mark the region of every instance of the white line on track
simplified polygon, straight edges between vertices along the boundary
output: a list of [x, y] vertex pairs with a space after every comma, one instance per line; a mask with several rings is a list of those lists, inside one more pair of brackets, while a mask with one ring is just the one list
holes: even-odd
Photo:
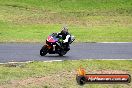
[[86, 60], [132, 60], [132, 59], [83, 59]]
[[[16, 64], [21, 63], [19, 64], [26, 63], [31, 63], [35, 61], [27, 61], [25, 62], [10, 62], [4, 63], [0, 63], [0, 65], [5, 64]], [[79, 59], [82, 60], [116, 60], [114, 61], [119, 60], [132, 60], [132, 59]], [[46, 61], [41, 61], [44, 62], [60, 62], [65, 60], [48, 60]], [[77, 60], [69, 60], [72, 61], [79, 61]]]
[[45, 62], [60, 62], [64, 60], [49, 60], [47, 61], [42, 61]]
[[27, 61], [25, 62], [10, 62], [4, 63], [0, 63], [0, 65], [5, 64], [16, 64], [20, 63], [21, 64], [26, 63], [30, 63], [34, 61]]
[[[35, 61], [27, 61], [25, 62], [10, 62], [4, 63], [0, 63], [0, 65], [5, 64], [20, 64], [27, 63], [31, 63]], [[46, 61], [40, 61], [43, 62], [60, 62], [64, 60], [48, 60]]]
[[132, 42], [96, 42], [99, 43], [132, 43]]

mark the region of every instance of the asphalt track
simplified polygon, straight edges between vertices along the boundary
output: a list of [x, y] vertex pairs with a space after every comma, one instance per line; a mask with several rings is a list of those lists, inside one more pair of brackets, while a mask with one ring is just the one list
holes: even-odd
[[60, 56], [56, 54], [56, 55], [47, 54], [46, 56], [40, 56], [39, 53], [40, 50], [43, 45], [42, 43], [0, 43], [0, 63], [13, 61], [17, 62], [32, 61], [38, 61], [55, 60], [67, 60], [84, 59], [132, 59], [132, 43], [74, 43], [71, 45], [71, 49], [65, 56], [61, 57]]

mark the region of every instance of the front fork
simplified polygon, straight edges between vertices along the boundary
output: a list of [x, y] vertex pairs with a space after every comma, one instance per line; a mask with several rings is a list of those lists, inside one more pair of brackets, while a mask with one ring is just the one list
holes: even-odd
[[[48, 49], [50, 50], [52, 47], [52, 46], [51, 46], [47, 44], [46, 44]], [[56, 45], [53, 45], [53, 46], [53, 50], [51, 51], [55, 51], [56, 47]]]
[[53, 48], [47, 44], [46, 44], [48, 49], [49, 49]]

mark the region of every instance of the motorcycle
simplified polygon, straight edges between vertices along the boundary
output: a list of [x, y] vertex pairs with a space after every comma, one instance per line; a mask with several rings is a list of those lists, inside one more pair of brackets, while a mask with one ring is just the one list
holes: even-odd
[[[63, 43], [63, 41], [62, 36], [58, 36], [57, 33], [51, 33], [53, 34], [49, 35], [46, 41], [46, 44], [41, 48], [40, 53], [41, 56], [45, 56], [47, 53], [52, 54], [59, 54], [59, 56], [63, 56], [64, 55], [69, 51], [65, 49], [66, 47], [65, 43]], [[75, 40], [74, 36], [71, 36], [69, 44], [70, 44]]]

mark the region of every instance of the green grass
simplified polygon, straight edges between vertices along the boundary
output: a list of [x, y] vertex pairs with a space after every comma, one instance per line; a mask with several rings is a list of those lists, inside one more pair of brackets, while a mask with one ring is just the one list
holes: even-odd
[[98, 1], [92, 0], [70, 0], [72, 1], [64, 0], [0, 0], [0, 42], [43, 42], [43, 41], [48, 35], [49, 34], [53, 32], [59, 32], [63, 25], [68, 25], [69, 29], [72, 34], [76, 36], [76, 42], [128, 42], [132, 42], [132, 30], [131, 32], [132, 26], [132, 1], [130, 0], [96, 0]]
[[[76, 38], [76, 42], [106, 42], [104, 41], [113, 42], [121, 42], [119, 41], [126, 42], [131, 42], [132, 40], [132, 32], [131, 27], [120, 27], [116, 26], [112, 25], [114, 26], [103, 26], [90, 27], [88, 28], [84, 27], [70, 26], [69, 28], [70, 33], [74, 35]], [[0, 34], [0, 41], [3, 42], [43, 42], [47, 37], [50, 33], [55, 32], [59, 32], [61, 28], [61, 25], [34, 25], [30, 26], [30, 25], [23, 26], [15, 25], [17, 26], [12, 26], [8, 25], [10, 26], [2, 27]], [[5, 25], [3, 22], [2, 26]]]
[[[0, 86], [3, 87], [7, 88], [10, 86], [11, 86], [15, 88], [32, 88], [30, 87], [37, 88], [42, 88], [47, 86], [49, 88], [58, 88], [62, 87], [69, 88], [76, 88], [80, 87], [76, 82], [75, 78], [77, 69], [81, 66], [86, 69], [87, 74], [88, 73], [92, 73], [102, 70], [110, 70], [123, 71], [129, 73], [131, 76], [132, 74], [132, 61], [128, 60], [123, 61], [121, 60], [116, 61], [112, 60], [111, 61], [103, 60], [84, 60], [72, 61], [64, 60], [66, 61], [58, 62], [34, 62], [26, 64], [11, 64], [1, 65], [0, 68]], [[123, 88], [131, 88], [132, 86], [131, 82], [130, 84], [92, 84], [88, 84], [84, 85], [84, 88]]]
[[74, 0], [70, 1], [66, 0], [52, 0], [54, 1], [48, 0], [12, 0], [14, 1], [10, 0], [1, 0], [0, 3], [1, 1], [1, 5], [12, 5], [18, 7], [16, 6], [20, 7], [18, 6], [23, 7], [28, 7], [26, 8], [31, 7], [40, 8], [51, 11], [87, 11], [92, 9], [93, 10], [106, 10], [119, 9], [119, 8], [124, 10], [125, 9], [129, 9], [127, 8], [131, 9], [132, 5], [131, 7], [132, 1], [130, 0], [108, 0], [110, 1], [104, 0], [97, 0], [99, 1], [93, 0], [81, 0], [83, 1], [78, 0]]

